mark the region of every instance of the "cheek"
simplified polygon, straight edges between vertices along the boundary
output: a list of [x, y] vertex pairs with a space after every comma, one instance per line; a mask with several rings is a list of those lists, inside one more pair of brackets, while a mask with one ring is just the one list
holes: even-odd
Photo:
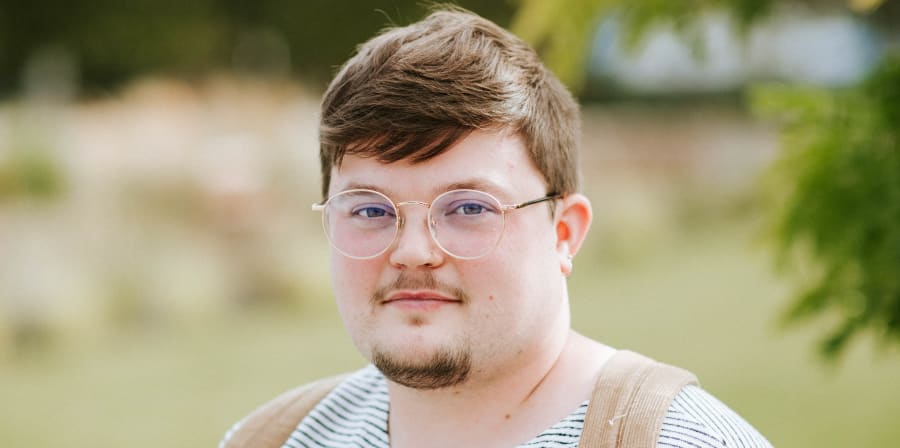
[[[483, 285], [480, 291], [490, 304], [503, 300], [503, 302], [526, 302], [533, 296], [540, 296], [546, 294], [548, 288], [552, 290], [555, 278], [562, 277], [555, 248], [555, 235], [548, 235], [548, 224], [541, 226], [511, 228], [509, 234], [505, 236], [492, 255], [467, 271], [467, 278], [478, 278], [478, 284]], [[526, 238], [520, 235], [531, 235]]]
[[551, 222], [545, 222], [546, 216], [529, 216], [530, 220], [524, 220], [508, 226], [501, 242], [496, 249], [494, 255], [505, 262], [516, 266], [519, 270], [524, 271], [535, 269], [543, 269], [549, 261], [555, 258], [556, 248], [556, 235]]
[[497, 308], [508, 308], [510, 304], [520, 300], [524, 292], [522, 288], [522, 280], [523, 272], [521, 263], [513, 263], [507, 258], [499, 259], [492, 257], [479, 263], [469, 264], [460, 270], [460, 278], [463, 288], [471, 297], [474, 302], [487, 306], [486, 310]]
[[368, 261], [353, 260], [339, 255], [332, 257], [331, 263], [332, 283], [336, 301], [343, 314], [355, 307], [368, 304], [369, 299], [377, 287], [377, 269]]
[[373, 330], [372, 307], [369, 300], [377, 287], [377, 271], [370, 265], [363, 261], [349, 259], [338, 255], [330, 262], [333, 291], [336, 304], [339, 314], [346, 330], [356, 346], [365, 356], [369, 351], [369, 339]]

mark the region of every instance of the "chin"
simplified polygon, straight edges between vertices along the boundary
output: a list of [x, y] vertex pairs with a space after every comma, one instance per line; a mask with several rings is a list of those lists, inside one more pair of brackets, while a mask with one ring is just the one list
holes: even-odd
[[406, 349], [393, 350], [375, 345], [372, 350], [371, 359], [373, 363], [389, 380], [410, 388], [426, 390], [440, 389], [455, 386], [465, 382], [468, 378], [471, 370], [471, 351], [468, 345], [460, 347], [446, 347], [424, 350], [418, 348], [414, 350]]

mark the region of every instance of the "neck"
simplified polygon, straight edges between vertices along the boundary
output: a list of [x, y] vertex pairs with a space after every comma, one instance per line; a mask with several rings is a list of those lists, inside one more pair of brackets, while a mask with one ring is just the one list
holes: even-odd
[[455, 387], [435, 390], [418, 390], [388, 382], [391, 403], [389, 423], [392, 448], [402, 448], [412, 446], [513, 446], [529, 440], [570, 413], [590, 397], [599, 369], [611, 353], [611, 349], [588, 339], [566, 328], [547, 339], [543, 346], [531, 353], [519, 353], [515, 362], [496, 370], [497, 375], [487, 375], [475, 366], [472, 377], [463, 384]]

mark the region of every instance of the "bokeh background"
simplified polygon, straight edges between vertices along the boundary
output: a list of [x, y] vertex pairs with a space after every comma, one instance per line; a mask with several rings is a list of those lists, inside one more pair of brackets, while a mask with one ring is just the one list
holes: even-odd
[[[428, 7], [416, 1], [145, 0], [115, 1], [1, 0], [0, 15], [0, 447], [214, 446], [227, 427], [267, 398], [316, 377], [360, 367], [364, 362], [347, 339], [332, 303], [325, 240], [310, 204], [320, 200], [316, 129], [319, 98], [329, 78], [360, 43], [385, 26], [421, 19]], [[898, 6], [893, 0], [656, 2], [495, 0], [458, 2], [527, 38], [580, 98], [584, 114], [583, 155], [584, 192], [593, 200], [596, 221], [570, 281], [574, 324], [577, 330], [614, 346], [636, 350], [696, 372], [704, 386], [733, 407], [779, 447], [889, 447], [900, 437], [900, 351], [896, 342], [900, 185], [897, 138], [900, 71], [889, 62], [898, 45]], [[803, 166], [821, 166], [852, 145], [881, 148], [862, 170], [836, 168], [838, 176], [810, 176]], [[826, 250], [858, 230], [866, 244], [856, 252]], [[880, 288], [854, 288], [873, 271]], [[817, 286], [842, 278], [842, 294]], [[834, 260], [854, 260], [852, 274], [835, 267]], [[819, 214], [791, 215], [811, 202]], [[869, 185], [861, 201], [853, 186]], [[867, 265], [868, 254], [885, 254]]]

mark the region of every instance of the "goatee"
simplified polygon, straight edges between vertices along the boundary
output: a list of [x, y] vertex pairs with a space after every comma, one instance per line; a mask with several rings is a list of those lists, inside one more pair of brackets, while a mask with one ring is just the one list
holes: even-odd
[[445, 350], [436, 352], [428, 361], [421, 363], [405, 362], [395, 358], [376, 347], [373, 351], [373, 364], [389, 379], [397, 383], [414, 389], [431, 390], [445, 388], [461, 384], [467, 380], [471, 369], [471, 357], [468, 351], [464, 350], [455, 351]]

